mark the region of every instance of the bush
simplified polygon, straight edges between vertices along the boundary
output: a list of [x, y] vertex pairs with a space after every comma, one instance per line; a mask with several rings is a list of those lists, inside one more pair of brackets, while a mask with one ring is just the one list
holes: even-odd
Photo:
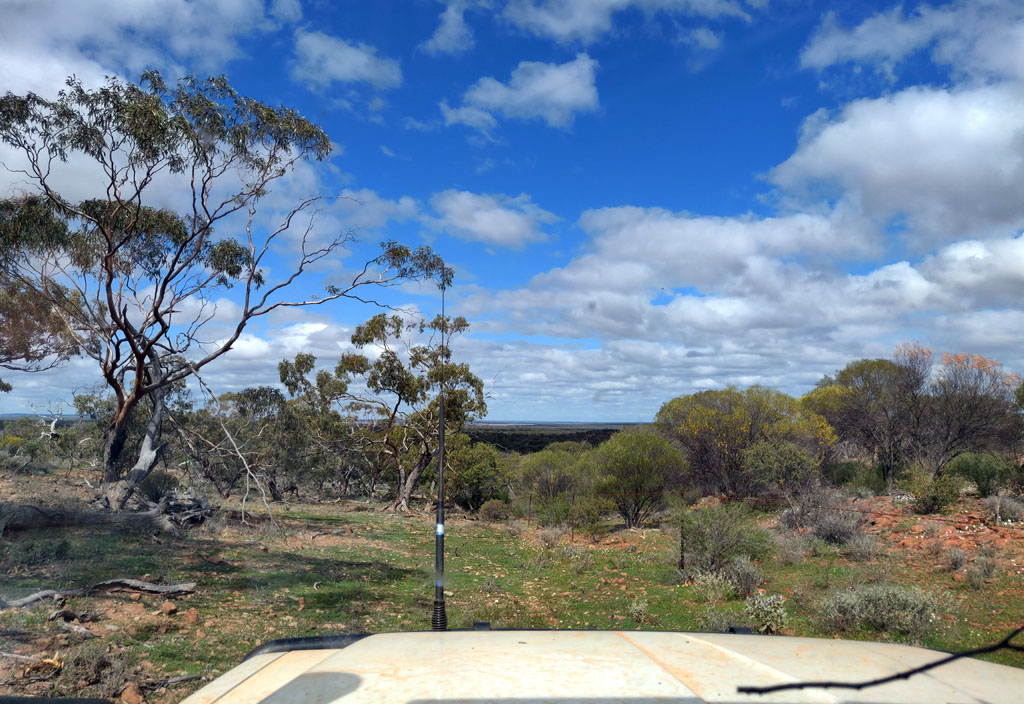
[[808, 541], [803, 535], [797, 534], [782, 534], [776, 536], [777, 552], [778, 559], [782, 564], [789, 565], [797, 563], [805, 557], [808, 547]]
[[735, 626], [739, 625], [737, 615], [731, 612], [717, 609], [712, 607], [707, 609], [703, 615], [698, 618], [702, 631], [712, 633], [728, 633]]
[[967, 479], [975, 484], [979, 496], [984, 498], [995, 494], [1007, 481], [1012, 470], [1012, 465], [1004, 459], [990, 454], [984, 454], [966, 453], [954, 459], [946, 470]]
[[723, 575], [737, 595], [744, 597], [750, 597], [764, 581], [763, 573], [747, 556], [741, 555], [736, 557], [723, 569]]
[[787, 614], [784, 606], [785, 598], [777, 593], [772, 595], [758, 595], [747, 598], [745, 602], [745, 609], [747, 614], [752, 620], [757, 631], [761, 633], [770, 634], [779, 633], [785, 625], [787, 618]]
[[172, 493], [178, 488], [179, 484], [178, 480], [168, 472], [161, 470], [154, 470], [137, 486], [137, 491], [148, 500], [153, 503], [157, 503], [165, 496]]
[[848, 558], [857, 561], [865, 561], [874, 558], [878, 552], [878, 542], [875, 536], [863, 533], [859, 533], [846, 542], [842, 548], [842, 554]]
[[1024, 504], [1008, 496], [999, 495], [987, 497], [984, 502], [985, 509], [991, 520], [995, 522], [1008, 521], [1016, 522], [1021, 521], [1024, 516]]
[[560, 527], [548, 527], [537, 532], [537, 537], [541, 544], [546, 548], [552, 548], [558, 543], [566, 531]]
[[958, 475], [951, 472], [946, 472], [934, 478], [924, 471], [913, 472], [905, 482], [904, 487], [913, 497], [911, 507], [914, 512], [920, 514], [940, 513], [959, 499], [963, 479]]
[[533, 517], [540, 526], [555, 526], [563, 524], [569, 520], [571, 507], [569, 497], [561, 496], [550, 498], [545, 498], [539, 499], [534, 502], [534, 512]]
[[748, 509], [740, 504], [720, 504], [684, 512], [683, 524], [686, 555], [693, 567], [706, 572], [717, 572], [722, 570], [737, 556], [757, 557], [768, 553], [771, 543], [770, 534], [757, 527]]
[[895, 584], [877, 583], [856, 587], [850, 590], [836, 592], [820, 604], [819, 611], [826, 626], [831, 632], [849, 632], [865, 628], [880, 632], [896, 632], [912, 637], [919, 637], [938, 620], [939, 604], [934, 597], [919, 589]]
[[993, 557], [983, 555], [979, 555], [974, 561], [972, 565], [967, 569], [966, 574], [967, 580], [970, 586], [975, 589], [981, 589], [987, 580], [992, 578], [995, 574], [996, 570], [996, 563]]
[[628, 610], [629, 616], [636, 624], [643, 625], [649, 621], [649, 616], [648, 609], [649, 605], [647, 601], [642, 599], [634, 599], [631, 604]]
[[611, 500], [604, 497], [586, 497], [582, 499], [578, 498], [571, 518], [574, 522], [577, 530], [591, 537], [595, 537], [601, 533], [602, 527], [601, 523], [605, 516], [615, 510], [615, 505]]
[[949, 567], [951, 571], [956, 572], [963, 568], [967, 561], [967, 557], [963, 550], [956, 548], [952, 548], [948, 554]]
[[496, 499], [490, 499], [483, 503], [478, 511], [478, 515], [481, 520], [492, 522], [497, 522], [506, 520], [511, 517], [511, 512], [510, 508], [506, 502]]
[[698, 571], [692, 578], [692, 585], [695, 594], [712, 608], [731, 594], [731, 584], [721, 572]]
[[859, 517], [843, 511], [821, 511], [814, 516], [810, 525], [813, 535], [829, 544], [838, 545], [844, 545], [861, 533], [861, 523]]

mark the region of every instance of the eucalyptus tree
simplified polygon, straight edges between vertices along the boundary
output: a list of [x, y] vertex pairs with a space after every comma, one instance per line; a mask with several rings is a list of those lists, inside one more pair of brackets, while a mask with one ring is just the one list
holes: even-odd
[[[162, 436], [167, 390], [228, 352], [251, 321], [284, 307], [314, 305], [345, 298], [363, 300], [360, 289], [421, 278], [438, 269], [440, 260], [427, 248], [412, 250], [394, 242], [383, 242], [381, 252], [323, 294], [288, 301], [285, 290], [316, 263], [339, 254], [352, 237], [344, 232], [322, 237], [312, 223], [322, 197], [312, 196], [274, 214], [260, 210], [262, 199], [301, 162], [324, 160], [332, 148], [326, 133], [292, 109], [271, 106], [238, 94], [224, 78], [185, 77], [171, 87], [152, 71], [137, 85], [110, 78], [99, 88], [89, 89], [72, 77], [56, 99], [7, 93], [0, 100], [0, 140], [17, 153], [22, 163], [11, 166], [23, 191], [3, 199], [0, 239], [8, 291], [23, 292], [53, 312], [60, 330], [82, 353], [94, 359], [115, 407], [103, 432], [103, 497], [109, 508], [121, 511], [137, 485], [149, 474], [166, 446]], [[202, 343], [201, 329], [214, 318], [215, 301], [233, 286], [235, 306], [214, 342]], [[148, 406], [147, 420], [132, 462], [123, 461], [131, 420], [141, 406]], [[275, 279], [267, 279], [268, 259], [276, 246], [294, 254], [290, 267], [274, 261]]]
[[[469, 422], [487, 414], [482, 382], [466, 364], [453, 362], [450, 344], [451, 336], [465, 332], [470, 326], [464, 317], [437, 316], [429, 321], [407, 322], [397, 315], [378, 314], [356, 328], [350, 340], [359, 351], [344, 354], [336, 366], [333, 377], [337, 384], [330, 393], [339, 399], [346, 412], [361, 425], [365, 432], [359, 433], [365, 451], [378, 457], [394, 472], [395, 496], [389, 506], [390, 510], [408, 510], [413, 491], [436, 454], [443, 385], [444, 415], [450, 432], [457, 433]], [[295, 362], [282, 362], [282, 380], [302, 362], [301, 356]], [[441, 270], [446, 282], [450, 281], [450, 269]], [[410, 335], [417, 335], [422, 341], [412, 345]], [[325, 388], [327, 380], [325, 376], [318, 385]]]

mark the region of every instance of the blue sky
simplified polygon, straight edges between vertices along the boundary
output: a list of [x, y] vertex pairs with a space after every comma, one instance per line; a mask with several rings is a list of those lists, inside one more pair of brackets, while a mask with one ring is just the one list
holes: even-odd
[[[68, 3], [6, 1], [0, 35], [0, 90], [53, 94], [69, 73], [94, 86], [107, 74], [135, 80], [144, 69], [226, 75], [237, 89], [262, 101], [294, 107], [325, 128], [338, 148], [328, 164], [304, 167], [276, 186], [270, 211], [313, 193], [346, 196], [324, 209], [321, 227], [354, 230], [367, 245], [306, 280], [300, 291], [316, 290], [335, 271], [350, 269], [381, 238], [433, 246], [458, 272], [448, 305], [474, 324], [455, 349], [487, 383], [493, 420], [646, 421], [671, 397], [707, 388], [763, 383], [797, 395], [854, 358], [890, 355], [897, 343], [915, 339], [939, 351], [981, 353], [1022, 372], [1024, 239], [1024, 5], [1015, 0], [921, 3], [766, 0], [563, 0], [356, 2], [130, 0]], [[204, 378], [218, 392], [276, 380], [276, 362], [305, 350], [332, 366], [355, 325], [376, 311], [348, 302], [271, 317], [253, 328]], [[0, 413], [56, 402], [97, 379], [92, 361], [79, 360], [42, 375], [3, 374], [16, 389], [0, 397]], [[437, 308], [431, 290], [407, 286], [388, 301], [427, 315]], [[231, 297], [226, 293], [215, 326], [230, 320]], [[0, 173], [2, 193], [17, 191], [17, 180]], [[290, 263], [284, 250], [274, 262], [279, 273]]]

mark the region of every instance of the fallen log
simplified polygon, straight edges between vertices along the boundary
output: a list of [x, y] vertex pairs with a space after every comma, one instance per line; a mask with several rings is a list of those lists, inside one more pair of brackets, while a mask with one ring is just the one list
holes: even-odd
[[73, 527], [93, 525], [118, 525], [147, 526], [171, 532], [177, 533], [175, 526], [163, 515], [166, 504], [161, 504], [148, 511], [129, 513], [121, 513], [86, 511], [62, 507], [4, 504], [0, 503], [0, 537], [6, 531], [10, 531], [56, 527]]
[[88, 587], [68, 590], [43, 590], [17, 600], [7, 601], [0, 595], [0, 610], [24, 607], [48, 598], [60, 600], [73, 596], [81, 596], [103, 591], [124, 592], [143, 592], [164, 595], [180, 595], [192, 593], [196, 586], [195, 582], [184, 583], [173, 585], [161, 585], [128, 578], [116, 578], [95, 584]]

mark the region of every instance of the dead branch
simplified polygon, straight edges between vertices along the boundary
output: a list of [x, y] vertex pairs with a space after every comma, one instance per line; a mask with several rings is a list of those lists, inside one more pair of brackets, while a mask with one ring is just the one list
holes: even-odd
[[193, 593], [197, 584], [193, 582], [171, 585], [161, 585], [128, 578], [116, 578], [92, 585], [88, 587], [61, 591], [53, 590], [42, 590], [26, 597], [8, 602], [0, 596], [0, 610], [11, 608], [20, 608], [48, 598], [59, 599], [74, 596], [82, 596], [104, 591], [117, 592], [141, 592], [165, 595], [177, 595]]
[[7, 531], [57, 527], [75, 527], [91, 525], [122, 525], [149, 526], [176, 533], [175, 527], [162, 515], [167, 504], [161, 503], [150, 511], [131, 513], [115, 513], [84, 511], [69, 508], [6, 504], [0, 503], [0, 535]]

